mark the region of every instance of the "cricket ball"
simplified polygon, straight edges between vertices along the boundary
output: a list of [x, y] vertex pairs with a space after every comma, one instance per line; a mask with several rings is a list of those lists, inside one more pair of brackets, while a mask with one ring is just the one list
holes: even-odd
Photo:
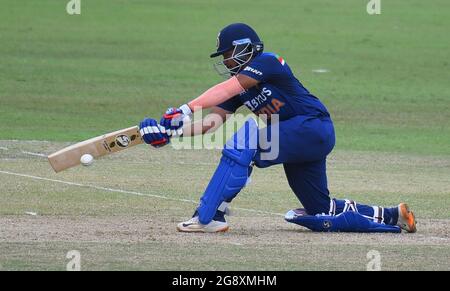
[[81, 156], [80, 161], [83, 166], [88, 166], [92, 165], [92, 164], [94, 160], [93, 156], [89, 154], [85, 154]]

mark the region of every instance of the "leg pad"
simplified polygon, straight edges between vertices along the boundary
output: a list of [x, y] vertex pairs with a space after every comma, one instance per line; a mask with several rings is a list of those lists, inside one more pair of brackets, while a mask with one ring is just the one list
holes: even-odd
[[219, 164], [204, 193], [200, 200], [200, 204], [197, 209], [199, 216], [199, 220], [201, 224], [208, 224], [213, 218], [220, 204], [224, 201], [229, 201], [234, 198], [241, 189], [245, 186], [250, 174], [250, 166], [254, 158], [257, 149], [255, 139], [257, 138], [258, 128], [256, 121], [252, 118], [246, 121], [244, 125], [226, 144], [222, 152], [222, 157]]
[[357, 212], [344, 212], [336, 216], [324, 215], [307, 215], [305, 211], [299, 210], [290, 210], [285, 216], [286, 221], [300, 225], [317, 232], [368, 232], [391, 233], [400, 233], [401, 231], [400, 227], [396, 226], [387, 225], [371, 221]]

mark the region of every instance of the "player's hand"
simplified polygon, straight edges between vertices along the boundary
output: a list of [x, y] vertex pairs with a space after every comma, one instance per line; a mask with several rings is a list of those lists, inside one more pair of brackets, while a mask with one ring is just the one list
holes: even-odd
[[139, 129], [140, 127], [140, 133], [145, 143], [149, 144], [155, 147], [161, 147], [169, 143], [170, 143], [170, 137], [165, 133], [165, 129], [159, 126], [156, 120], [149, 118], [145, 118], [140, 124]]
[[169, 108], [166, 112], [162, 117], [160, 121], [160, 125], [165, 128], [166, 132], [168, 136], [181, 136], [183, 132], [182, 130], [183, 124], [183, 120], [186, 116], [190, 116], [192, 112], [188, 105], [183, 105], [178, 108]]

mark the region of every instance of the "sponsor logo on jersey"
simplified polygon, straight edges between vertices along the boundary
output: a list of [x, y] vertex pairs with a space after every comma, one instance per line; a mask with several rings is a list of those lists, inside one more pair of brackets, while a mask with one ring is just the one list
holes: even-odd
[[244, 103], [251, 111], [255, 111], [260, 105], [267, 101], [268, 97], [272, 95], [272, 91], [271, 90], [266, 88], [267, 87], [263, 87], [260, 94], [248, 101], [244, 102]]
[[247, 66], [244, 70], [245, 71], [249, 71], [255, 74], [256, 75], [262, 76], [263, 74], [262, 72], [251, 67]]
[[[270, 98], [272, 95], [272, 91], [264, 86], [260, 93], [255, 97], [248, 101], [244, 102], [244, 103], [250, 110], [254, 112], [258, 115], [263, 114], [267, 115], [269, 118], [271, 114], [278, 113], [285, 103], [275, 98]], [[265, 105], [262, 108], [261, 105]]]

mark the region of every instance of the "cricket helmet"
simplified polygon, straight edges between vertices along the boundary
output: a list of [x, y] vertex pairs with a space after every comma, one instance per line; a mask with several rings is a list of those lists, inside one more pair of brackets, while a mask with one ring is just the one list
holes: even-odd
[[[263, 43], [257, 34], [249, 25], [242, 23], [234, 23], [227, 26], [220, 31], [217, 38], [217, 44], [216, 42], [217, 51], [209, 56], [212, 58], [222, 55], [228, 51], [232, 51], [232, 56], [214, 65], [220, 75], [234, 75], [241, 71], [250, 61], [252, 59], [263, 52]], [[233, 60], [236, 64], [233, 68], [228, 68], [224, 63], [229, 60]]]

